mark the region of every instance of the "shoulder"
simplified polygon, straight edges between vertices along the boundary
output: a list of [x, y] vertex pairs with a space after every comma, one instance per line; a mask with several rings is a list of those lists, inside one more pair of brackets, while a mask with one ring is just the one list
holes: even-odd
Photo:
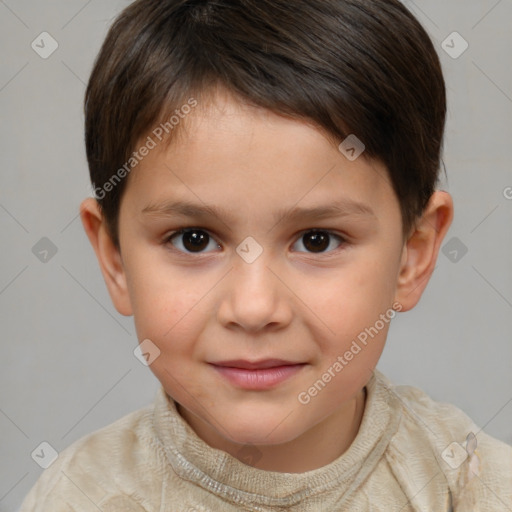
[[152, 440], [152, 425], [153, 405], [149, 405], [124, 416], [110, 424], [87, 435], [76, 441], [59, 453], [58, 458], [41, 475], [25, 498], [19, 512], [43, 512], [96, 511], [100, 509], [104, 512], [125, 510], [129, 512], [144, 512], [143, 508], [127, 497], [131, 493], [137, 490], [137, 482], [142, 468], [148, 473], [155, 469], [158, 457], [154, 455], [158, 451]]
[[415, 386], [394, 386], [380, 373], [383, 384], [395, 399], [396, 407], [400, 408], [402, 418], [398, 430], [390, 444], [391, 458], [398, 467], [398, 472], [413, 474], [421, 466], [420, 472], [423, 476], [439, 482], [439, 489], [444, 486], [448, 489], [454, 510], [463, 510], [468, 506], [475, 512], [482, 510], [496, 510], [505, 506], [512, 509], [512, 447], [505, 443], [488, 435], [464, 412], [453, 404], [435, 401], [425, 392]]

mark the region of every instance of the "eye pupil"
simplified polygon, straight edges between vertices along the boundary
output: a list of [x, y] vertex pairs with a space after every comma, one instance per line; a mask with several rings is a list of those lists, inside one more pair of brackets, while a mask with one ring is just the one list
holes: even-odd
[[184, 245], [186, 249], [192, 251], [201, 250], [207, 247], [209, 235], [204, 232], [195, 230], [197, 231], [191, 231], [183, 233], [183, 239]]
[[[183, 230], [170, 238], [173, 238], [179, 234], [185, 250], [191, 253], [196, 253], [203, 252], [204, 249], [208, 247], [210, 240], [210, 235], [205, 231], [198, 229], [191, 229], [189, 230]], [[330, 245], [330, 238], [332, 235], [327, 231], [308, 231], [302, 237], [304, 246], [309, 252], [316, 253], [326, 252]]]
[[329, 235], [323, 232], [311, 232], [304, 235], [304, 246], [309, 250], [313, 252], [322, 252], [326, 250], [329, 245]]

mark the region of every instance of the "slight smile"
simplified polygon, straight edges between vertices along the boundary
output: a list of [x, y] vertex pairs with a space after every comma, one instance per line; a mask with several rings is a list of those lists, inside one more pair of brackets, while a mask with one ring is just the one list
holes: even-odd
[[251, 362], [243, 360], [222, 361], [214, 363], [210, 363], [215, 369], [218, 372], [232, 384], [243, 389], [254, 390], [262, 390], [269, 389], [283, 382], [299, 372], [307, 363], [297, 363], [276, 359], [268, 359], [255, 362]]

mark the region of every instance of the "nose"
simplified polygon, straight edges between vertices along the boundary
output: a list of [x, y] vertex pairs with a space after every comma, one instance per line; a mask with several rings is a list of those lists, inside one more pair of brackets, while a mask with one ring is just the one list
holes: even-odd
[[248, 332], [258, 332], [264, 330], [280, 330], [290, 323], [292, 315], [291, 292], [284, 283], [286, 281], [279, 271], [274, 270], [272, 263], [264, 251], [255, 262], [249, 263], [235, 254], [232, 269], [227, 276], [221, 291], [222, 297], [218, 312], [218, 318], [221, 324], [229, 328], [237, 327]]

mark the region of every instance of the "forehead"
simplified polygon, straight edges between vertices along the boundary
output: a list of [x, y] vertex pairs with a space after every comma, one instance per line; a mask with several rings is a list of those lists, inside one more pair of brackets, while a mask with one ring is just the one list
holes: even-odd
[[215, 204], [222, 208], [237, 208], [240, 212], [251, 202], [253, 211], [258, 204], [265, 210], [275, 205], [274, 218], [295, 205], [314, 207], [320, 203], [351, 200], [363, 210], [386, 199], [391, 200], [394, 195], [385, 167], [378, 162], [362, 156], [351, 162], [339, 150], [336, 142], [323, 131], [307, 121], [288, 118], [264, 109], [244, 104], [223, 91], [201, 102], [187, 115], [181, 119], [179, 129], [169, 144], [159, 143], [130, 174], [126, 195], [133, 197], [140, 211], [174, 201]]

